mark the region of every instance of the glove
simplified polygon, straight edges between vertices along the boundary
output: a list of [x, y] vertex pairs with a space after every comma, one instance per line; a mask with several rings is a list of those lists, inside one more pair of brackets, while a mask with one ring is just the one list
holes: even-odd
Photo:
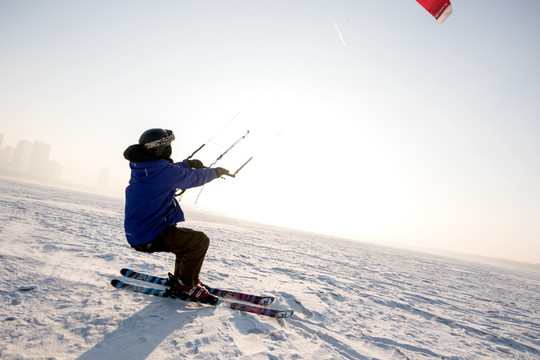
[[196, 160], [197, 159], [193, 160], [187, 160], [188, 164], [191, 167], [189, 168], [200, 169], [204, 168], [204, 167], [203, 163], [199, 160]]
[[229, 173], [229, 171], [223, 168], [219, 167], [215, 168], [214, 169], [216, 173], [216, 177], [218, 178], [224, 175], [228, 175]]

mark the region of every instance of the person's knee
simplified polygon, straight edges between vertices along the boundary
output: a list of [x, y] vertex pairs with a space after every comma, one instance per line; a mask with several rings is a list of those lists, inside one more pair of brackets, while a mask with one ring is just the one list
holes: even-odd
[[210, 240], [208, 236], [205, 233], [201, 232], [199, 233], [200, 243], [200, 247], [203, 248], [207, 249], [208, 248], [210, 244]]

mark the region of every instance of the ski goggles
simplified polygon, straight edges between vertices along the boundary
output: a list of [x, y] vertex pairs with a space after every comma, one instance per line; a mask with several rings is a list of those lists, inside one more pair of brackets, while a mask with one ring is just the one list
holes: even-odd
[[157, 140], [146, 143], [144, 145], [147, 149], [158, 148], [158, 147], [167, 146], [171, 144], [175, 139], [175, 137], [172, 130], [169, 130], [165, 129], [166, 133], [167, 132], [168, 136], [165, 137]]

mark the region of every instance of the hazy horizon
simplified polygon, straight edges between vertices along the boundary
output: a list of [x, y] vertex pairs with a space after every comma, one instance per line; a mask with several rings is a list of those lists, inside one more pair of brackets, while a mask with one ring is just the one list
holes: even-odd
[[[479, 264], [486, 264], [499, 267], [508, 268], [514, 268], [531, 271], [540, 272], [540, 262], [530, 262], [513, 260], [508, 258], [500, 257], [491, 257], [478, 254], [452, 251], [426, 247], [418, 247], [402, 243], [398, 243], [348, 237], [330, 232], [314, 232], [307, 228], [298, 228], [288, 227], [243, 215], [233, 216], [225, 212], [217, 211], [191, 204], [182, 204], [186, 213], [186, 221], [189, 222], [193, 213], [203, 214], [222, 217], [228, 219], [248, 222], [279, 229], [286, 229], [292, 231], [297, 231], [303, 234], [307, 234], [312, 233], [318, 236], [328, 236], [345, 240], [405, 250], [417, 253], [422, 253], [467, 261]], [[40, 186], [52, 187], [66, 191], [78, 192], [90, 195], [103, 196], [116, 199], [120, 201], [124, 200], [123, 194], [117, 193], [111, 193], [97, 187], [85, 186], [75, 183], [41, 179], [33, 179], [4, 174], [0, 168], [0, 177], [12, 181], [27, 183]]]

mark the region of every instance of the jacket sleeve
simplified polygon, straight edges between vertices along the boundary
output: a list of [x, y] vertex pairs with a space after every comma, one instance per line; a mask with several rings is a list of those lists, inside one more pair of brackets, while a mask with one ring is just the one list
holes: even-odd
[[[171, 187], [178, 189], [186, 189], [201, 186], [215, 179], [216, 178], [216, 174], [215, 170], [210, 168], [198, 169], [191, 169], [185, 160], [184, 162], [169, 165], [166, 169], [167, 175], [167, 179], [169, 179]], [[187, 165], [187, 168], [183, 167]]]
[[175, 163], [175, 165], [180, 166], [186, 169], [190, 169], [190, 167], [188, 161], [189, 160], [183, 160], [183, 161]]

